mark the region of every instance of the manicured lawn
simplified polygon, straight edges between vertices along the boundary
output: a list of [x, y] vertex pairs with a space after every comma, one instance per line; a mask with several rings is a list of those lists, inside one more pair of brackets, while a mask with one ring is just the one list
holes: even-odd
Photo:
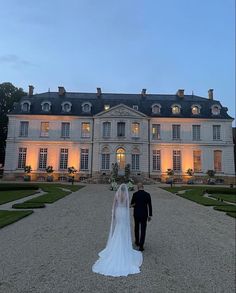
[[[56, 184], [39, 184], [38, 186], [45, 192], [47, 193], [42, 195], [41, 195], [30, 200], [23, 202], [22, 204], [44, 203], [48, 203], [49, 204], [54, 202], [68, 195], [72, 192], [76, 191], [83, 187], [84, 186], [76, 185]], [[71, 190], [72, 191], [65, 191], [60, 188], [63, 188]], [[33, 204], [32, 207], [33, 209]]]
[[220, 194], [216, 193], [218, 194], [211, 194], [210, 196], [217, 199], [219, 198], [221, 200], [229, 202], [236, 203], [236, 193], [235, 195], [231, 194]]
[[0, 191], [0, 205], [9, 202], [23, 198], [34, 194], [38, 192], [35, 190], [6, 190], [4, 191]]
[[[234, 187], [233, 189], [227, 188], [210, 187], [192, 186], [181, 186], [179, 187], [163, 187], [163, 189], [173, 193], [176, 193], [177, 195], [202, 205], [209, 206], [213, 206], [215, 210], [224, 211], [225, 211], [227, 215], [234, 217], [234, 213], [236, 212], [236, 207], [235, 205], [231, 205], [223, 201], [225, 200], [230, 201], [229, 198], [233, 202], [235, 202], [235, 194], [236, 190]], [[211, 194], [211, 197], [216, 198], [221, 197], [219, 198], [223, 200], [222, 201], [216, 200], [209, 198], [203, 196], [206, 192]], [[182, 193], [178, 193], [183, 190], [186, 192]], [[221, 193], [220, 195], [217, 193]]]
[[6, 211], [0, 210], [0, 228], [2, 228], [7, 225], [11, 224], [33, 213], [33, 211], [32, 210], [28, 211]]

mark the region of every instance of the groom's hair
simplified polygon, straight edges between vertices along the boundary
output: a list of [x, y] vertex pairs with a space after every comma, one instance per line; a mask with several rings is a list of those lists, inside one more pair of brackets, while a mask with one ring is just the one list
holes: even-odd
[[142, 182], [138, 182], [137, 184], [138, 190], [145, 188], [144, 187]]

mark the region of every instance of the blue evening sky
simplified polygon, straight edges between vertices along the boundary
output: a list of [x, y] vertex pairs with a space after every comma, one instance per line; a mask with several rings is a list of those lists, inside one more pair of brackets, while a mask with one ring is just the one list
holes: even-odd
[[67, 91], [95, 92], [97, 87], [101, 87], [103, 92], [130, 93], [139, 93], [142, 88], [147, 88], [148, 93], [174, 93], [180, 88], [184, 88], [187, 95], [193, 93], [207, 98], [208, 88], [214, 88], [214, 98], [221, 101], [223, 105], [229, 108], [229, 114], [235, 118], [235, 0], [92, 0], [2, 0], [0, 10], [0, 83], [8, 81], [28, 92], [28, 84], [35, 85], [35, 92], [56, 91], [58, 86], [64, 86]]

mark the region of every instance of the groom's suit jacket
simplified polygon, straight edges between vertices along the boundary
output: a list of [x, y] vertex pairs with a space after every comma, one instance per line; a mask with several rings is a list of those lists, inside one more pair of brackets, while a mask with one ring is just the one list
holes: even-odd
[[131, 201], [131, 205], [134, 205], [134, 217], [137, 218], [143, 219], [147, 219], [148, 216], [152, 216], [152, 205], [151, 198], [150, 194], [143, 190], [140, 190], [134, 193]]

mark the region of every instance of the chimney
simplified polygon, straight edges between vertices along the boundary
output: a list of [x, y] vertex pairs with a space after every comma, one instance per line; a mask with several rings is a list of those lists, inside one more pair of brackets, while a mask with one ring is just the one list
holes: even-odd
[[213, 89], [209, 89], [208, 92], [208, 98], [211, 100], [213, 100]]
[[29, 85], [29, 91], [28, 95], [31, 96], [33, 96], [34, 87], [31, 85]]
[[97, 88], [97, 94], [96, 92], [97, 97], [101, 97], [102, 93], [101, 88]]
[[64, 96], [66, 92], [65, 88], [63, 86], [59, 86], [58, 88], [58, 92], [59, 96]]
[[179, 98], [184, 98], [184, 89], [179, 89], [176, 94]]
[[141, 93], [142, 97], [145, 97], [146, 95], [146, 89], [142, 89]]

